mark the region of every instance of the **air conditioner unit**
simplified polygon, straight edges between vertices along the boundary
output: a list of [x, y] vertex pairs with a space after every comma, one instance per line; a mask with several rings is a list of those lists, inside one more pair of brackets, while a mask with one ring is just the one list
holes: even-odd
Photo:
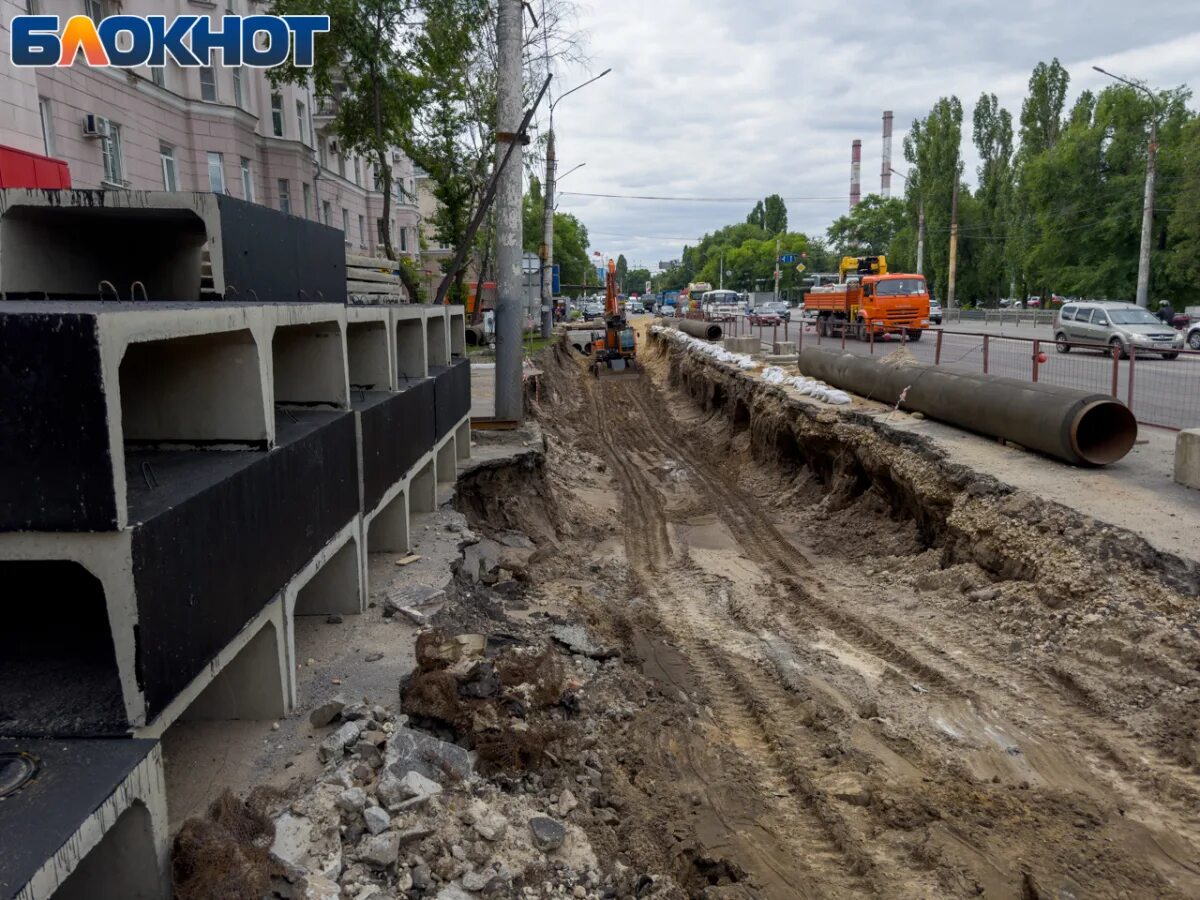
[[102, 137], [107, 135], [109, 122], [106, 118], [92, 114], [85, 114], [83, 121], [83, 133], [85, 137], [94, 138]]

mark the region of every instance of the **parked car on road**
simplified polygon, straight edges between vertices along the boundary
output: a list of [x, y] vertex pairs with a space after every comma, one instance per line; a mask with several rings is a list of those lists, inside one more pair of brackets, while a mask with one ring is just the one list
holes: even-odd
[[779, 316], [782, 321], [790, 321], [791, 310], [786, 302], [769, 302], [761, 305], [758, 310], [764, 313], [774, 313]]
[[1200, 350], [1200, 321], [1189, 326], [1187, 333], [1186, 340], [1187, 346], [1194, 350]]
[[603, 304], [596, 302], [591, 302], [584, 305], [583, 311], [585, 320], [592, 320], [602, 317], [604, 313], [604, 308]]
[[936, 299], [930, 298], [929, 305], [929, 319], [931, 323], [942, 325], [943, 317], [943, 312], [939, 302]]
[[1162, 322], [1147, 310], [1130, 303], [1106, 302], [1083, 302], [1063, 305], [1056, 317], [1055, 328], [1056, 349], [1061, 353], [1070, 352], [1072, 344], [1087, 344], [1107, 347], [1118, 352], [1122, 358], [1128, 358], [1130, 351], [1160, 353], [1165, 360], [1176, 359], [1184, 345], [1184, 336]]
[[757, 326], [775, 326], [783, 324], [783, 319], [778, 313], [772, 310], [767, 310], [764, 306], [751, 311], [748, 317], [749, 324]]
[[664, 304], [660, 310], [660, 314], [662, 317], [671, 318], [675, 316], [676, 310], [675, 306], [668, 304]]

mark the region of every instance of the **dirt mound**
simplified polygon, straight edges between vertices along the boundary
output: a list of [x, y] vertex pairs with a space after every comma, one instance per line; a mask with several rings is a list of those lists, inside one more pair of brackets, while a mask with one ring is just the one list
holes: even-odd
[[186, 821], [174, 839], [172, 859], [175, 900], [236, 900], [267, 895], [273, 878], [282, 875], [282, 866], [268, 853], [276, 830], [266, 810], [269, 793], [255, 790], [246, 800], [240, 800], [227, 790], [210, 806], [205, 818], [193, 818]]
[[572, 706], [571, 689], [558, 653], [551, 645], [490, 644], [481, 635], [449, 635], [437, 629], [419, 635], [417, 646], [418, 667], [401, 686], [401, 709], [416, 723], [448, 732], [452, 740], [476, 751], [484, 774], [500, 771], [512, 773], [539, 769], [546, 749], [562, 739], [565, 717]]

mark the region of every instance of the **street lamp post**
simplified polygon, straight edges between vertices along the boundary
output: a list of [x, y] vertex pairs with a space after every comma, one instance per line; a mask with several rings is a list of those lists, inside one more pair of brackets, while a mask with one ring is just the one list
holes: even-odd
[[1157, 133], [1159, 111], [1158, 98], [1145, 86], [1132, 80], [1107, 71], [1097, 66], [1093, 66], [1094, 70], [1138, 90], [1147, 96], [1152, 106], [1151, 130], [1147, 152], [1147, 165], [1145, 183], [1144, 204], [1136, 297], [1137, 306], [1148, 309], [1149, 303], [1150, 262], [1156, 173]]
[[544, 199], [543, 242], [541, 256], [542, 338], [549, 338], [553, 330], [553, 311], [552, 278], [548, 276], [552, 272], [553, 258], [553, 231], [555, 172], [555, 140], [553, 124], [553, 115], [556, 105], [569, 95], [598, 80], [611, 72], [611, 68], [567, 91], [549, 104], [549, 121]]

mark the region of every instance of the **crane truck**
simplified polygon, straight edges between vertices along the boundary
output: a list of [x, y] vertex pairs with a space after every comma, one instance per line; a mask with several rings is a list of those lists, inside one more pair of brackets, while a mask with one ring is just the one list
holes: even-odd
[[618, 299], [616, 267], [614, 261], [610, 259], [607, 265], [605, 311], [604, 317], [605, 331], [593, 343], [593, 360], [591, 367], [594, 375], [618, 373], [636, 373], [636, 340], [633, 328], [629, 326]]
[[930, 302], [925, 280], [920, 274], [889, 273], [885, 256], [844, 257], [839, 267], [839, 283], [813, 287], [805, 297], [804, 306], [806, 318], [816, 311], [816, 327], [819, 334], [826, 336], [843, 332], [866, 341], [871, 334], [904, 334], [909, 341], [918, 341], [930, 323]]

